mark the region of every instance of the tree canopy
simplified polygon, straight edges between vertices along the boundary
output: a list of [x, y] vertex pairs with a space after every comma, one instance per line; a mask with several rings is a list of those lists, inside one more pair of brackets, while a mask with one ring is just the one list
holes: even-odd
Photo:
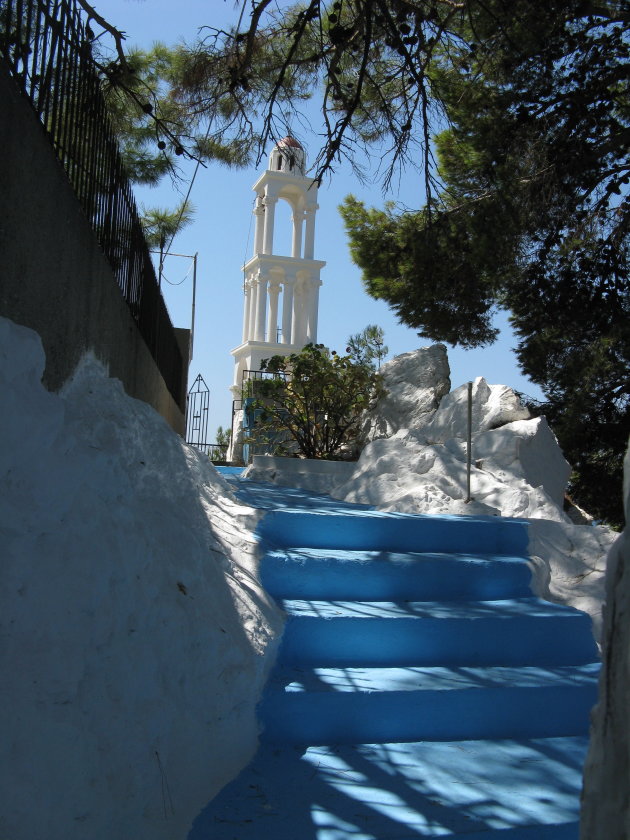
[[495, 42], [492, 53], [469, 39], [438, 66], [449, 126], [434, 138], [443, 187], [419, 212], [368, 209], [350, 197], [342, 209], [355, 260], [362, 269], [367, 292], [388, 301], [404, 323], [430, 338], [473, 347], [493, 341], [492, 313], [495, 307], [507, 309], [518, 338], [517, 355], [522, 370], [543, 389], [548, 401], [544, 408], [574, 469], [570, 490], [581, 504], [613, 523], [621, 524], [622, 459], [630, 427], [630, 291], [628, 283], [628, 183], [630, 179], [627, 15], [618, 4], [551, 3], [541, 7], [515, 3], [506, 38]]
[[[578, 275], [606, 295], [611, 306], [621, 306], [627, 291], [628, 184], [630, 180], [627, 60], [630, 50], [621, 6], [613, 2], [594, 9], [581, 2], [548, 3], [543, 10], [534, 4], [514, 2], [501, 22], [479, 15], [463, 27], [464, 39], [433, 66], [449, 126], [434, 138], [441, 187], [418, 213], [399, 213], [392, 207], [372, 212], [350, 198], [342, 209], [356, 262], [362, 267], [368, 292], [389, 302], [403, 321], [429, 337], [474, 347], [494, 339], [490, 316], [494, 305], [512, 310], [517, 330], [527, 329], [523, 316], [551, 282], [562, 282], [569, 296]], [[522, 301], [523, 284], [536, 290]]]
[[[342, 211], [355, 261], [361, 267], [367, 293], [387, 301], [402, 321], [429, 338], [474, 348], [496, 338], [491, 316], [496, 308], [508, 309], [518, 338], [517, 356], [523, 371], [541, 386], [548, 399], [547, 410], [569, 460], [575, 464], [574, 490], [577, 500], [599, 497], [596, 513], [620, 521], [607, 501], [620, 491], [621, 460], [630, 421], [628, 256], [630, 101], [628, 97], [629, 10], [620, 0], [440, 0], [314, 0], [279, 4], [270, 0], [240, 0], [233, 28], [205, 28], [198, 43], [174, 48], [159, 91], [178, 112], [177, 120], [158, 120], [156, 137], [184, 153], [202, 157], [204, 148], [237, 150], [240, 162], [262, 155], [266, 143], [289, 132], [303, 140], [316, 100], [323, 129], [312, 175], [319, 179], [346, 156], [361, 174], [366, 155], [375, 154], [386, 186], [399, 166], [414, 165], [424, 172], [424, 193], [415, 210], [369, 209], [349, 197]], [[103, 72], [123, 65], [120, 34], [113, 31], [119, 55]]]
[[389, 352], [389, 348], [384, 342], [384, 330], [377, 325], [370, 324], [364, 328], [361, 332], [349, 336], [346, 351], [354, 361], [379, 370], [381, 365]]
[[305, 457], [332, 460], [356, 457], [361, 448], [364, 412], [371, 407], [382, 391], [380, 378], [369, 363], [359, 361], [349, 354], [341, 355], [321, 345], [308, 344], [300, 352], [284, 356], [278, 355], [262, 362], [262, 368], [269, 376], [248, 382], [253, 402], [248, 409], [256, 418], [252, 431], [252, 441], [258, 445], [265, 444], [276, 454], [289, 454], [298, 452]]

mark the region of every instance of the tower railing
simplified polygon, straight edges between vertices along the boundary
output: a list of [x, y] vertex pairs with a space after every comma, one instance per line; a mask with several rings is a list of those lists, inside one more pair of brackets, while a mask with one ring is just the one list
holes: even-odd
[[274, 433], [271, 437], [268, 433], [261, 433], [259, 426], [259, 418], [264, 412], [264, 402], [256, 383], [276, 379], [288, 384], [290, 377], [288, 373], [280, 371], [256, 370], [247, 369], [242, 371], [241, 380], [241, 396], [240, 407], [243, 439], [242, 444], [242, 454], [244, 463], [251, 463], [254, 455], [273, 454], [281, 447], [286, 446], [289, 440], [288, 434], [283, 432]]

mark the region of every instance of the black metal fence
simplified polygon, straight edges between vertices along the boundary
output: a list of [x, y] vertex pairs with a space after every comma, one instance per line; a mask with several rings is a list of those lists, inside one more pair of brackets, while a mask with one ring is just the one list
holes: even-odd
[[130, 310], [170, 392], [178, 404], [182, 404], [183, 367], [182, 356], [159, 286], [144, 237], [131, 187], [123, 167], [92, 54], [91, 42], [75, 0], [0, 0], [0, 52], [13, 77], [32, 104], [44, 127], [91, 224]]
[[186, 418], [186, 443], [195, 447], [208, 456], [212, 461], [225, 462], [229, 447], [228, 443], [212, 443], [208, 441], [208, 426], [210, 402], [210, 391], [200, 373], [196, 378], [187, 395]]
[[[251, 463], [254, 455], [273, 454], [284, 453], [285, 449], [290, 446], [290, 436], [288, 432], [261, 428], [260, 421], [263, 414], [265, 400], [262, 390], [258, 387], [260, 383], [271, 380], [278, 380], [286, 384], [290, 378], [288, 373], [280, 371], [256, 370], [247, 369], [242, 371], [241, 378], [241, 394], [243, 457], [243, 461], [247, 464]], [[233, 409], [233, 426], [234, 424], [234, 407]]]
[[289, 381], [290, 377], [288, 373], [281, 371], [272, 371], [257, 369], [258, 370], [246, 369], [241, 372], [241, 388], [242, 396], [253, 397], [257, 397], [257, 390], [256, 386], [258, 382], [270, 380], [281, 380], [285, 383]]
[[202, 449], [207, 446], [210, 397], [210, 391], [200, 373], [196, 378], [187, 395], [186, 420], [186, 442]]

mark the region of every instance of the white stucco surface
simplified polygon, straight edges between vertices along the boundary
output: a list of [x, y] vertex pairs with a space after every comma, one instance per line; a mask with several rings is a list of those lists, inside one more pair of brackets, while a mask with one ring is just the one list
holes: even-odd
[[402, 429], [419, 427], [435, 411], [441, 399], [450, 392], [450, 369], [445, 345], [436, 344], [397, 356], [384, 364], [380, 369], [385, 393], [374, 410], [366, 414], [366, 434], [369, 439], [388, 437]]
[[599, 701], [593, 712], [590, 745], [585, 767], [580, 832], [580, 840], [610, 840], [630, 837], [630, 535], [627, 527], [630, 522], [630, 446], [624, 461], [624, 503], [626, 527], [615, 543], [610, 553], [606, 578], [606, 604], [604, 612], [603, 651], [603, 665], [599, 686]]
[[[504, 385], [489, 385], [483, 377], [478, 377], [472, 384], [472, 432], [475, 434], [497, 428], [511, 422], [530, 419], [530, 411], [522, 405], [518, 397], [512, 389]], [[439, 402], [439, 410], [424, 419], [422, 423], [408, 427], [421, 429], [427, 441], [434, 443], [444, 443], [453, 438], [465, 439], [467, 434], [468, 420], [468, 386], [464, 384], [444, 396]]]
[[44, 358], [39, 337], [31, 331], [0, 318], [0, 439], [1, 669], [0, 714], [2, 718], [0, 836], [17, 840], [145, 840], [184, 838], [195, 815], [253, 754], [257, 740], [255, 708], [281, 619], [258, 583], [256, 545], [253, 535], [259, 513], [238, 503], [206, 458], [184, 444], [149, 406], [126, 396], [118, 380], [111, 380], [96, 359], [86, 358], [60, 396], [46, 392], [40, 383]]
[[290, 487], [301, 488], [321, 493], [328, 493], [332, 485], [351, 477], [354, 471], [355, 465], [351, 462], [308, 459], [255, 455], [252, 460], [252, 464], [244, 470], [243, 477], [255, 481], [266, 481]]

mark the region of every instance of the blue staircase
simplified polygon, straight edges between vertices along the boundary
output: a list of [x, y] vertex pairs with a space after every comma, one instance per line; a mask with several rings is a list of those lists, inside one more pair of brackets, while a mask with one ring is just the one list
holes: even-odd
[[578, 840], [579, 797], [590, 710], [596, 700], [599, 663], [587, 614], [539, 600], [530, 594], [526, 525], [513, 520], [469, 517], [436, 517], [386, 514], [299, 491], [236, 481], [243, 500], [268, 510], [260, 525], [260, 537], [267, 549], [261, 565], [262, 582], [286, 610], [287, 620], [276, 666], [259, 707], [261, 745], [253, 762], [207, 806], [194, 823], [188, 840], [407, 840], [424, 837], [456, 837], [479, 840]]

